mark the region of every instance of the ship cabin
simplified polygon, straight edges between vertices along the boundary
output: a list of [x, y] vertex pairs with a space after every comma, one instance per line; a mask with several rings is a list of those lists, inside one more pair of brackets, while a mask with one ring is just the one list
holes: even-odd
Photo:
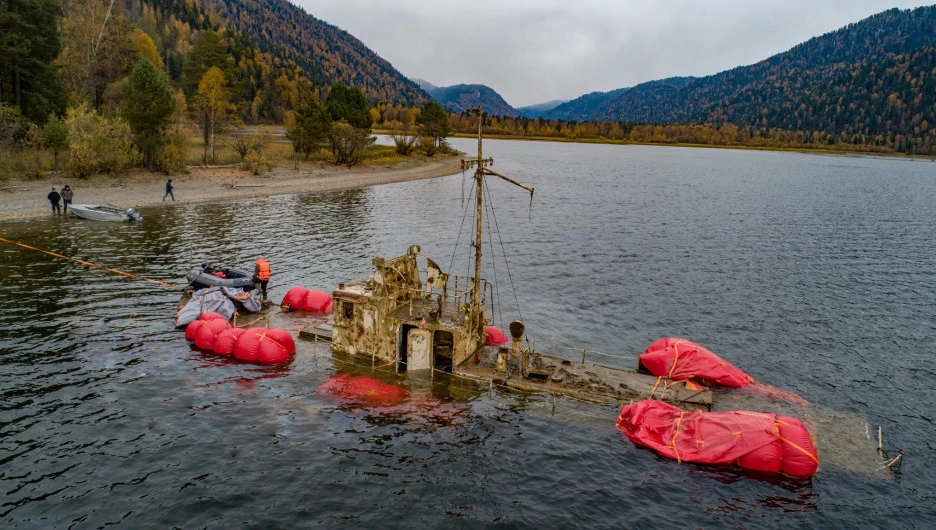
[[433, 260], [421, 255], [419, 245], [411, 245], [406, 255], [388, 260], [378, 257], [373, 259], [374, 273], [367, 279], [341, 284], [333, 292], [333, 318], [332, 349], [340, 353], [371, 356], [375, 363], [396, 363], [397, 372], [409, 372], [434, 369], [449, 371], [463, 362], [484, 346], [484, 330], [486, 322], [485, 294], [491, 286], [486, 280], [446, 274]]

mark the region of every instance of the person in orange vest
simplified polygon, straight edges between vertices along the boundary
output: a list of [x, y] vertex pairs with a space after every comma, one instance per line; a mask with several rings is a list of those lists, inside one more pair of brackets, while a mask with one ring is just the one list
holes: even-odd
[[263, 258], [258, 258], [255, 263], [254, 277], [253, 278], [256, 285], [257, 283], [260, 287], [263, 299], [267, 301], [267, 287], [270, 276], [270, 264]]

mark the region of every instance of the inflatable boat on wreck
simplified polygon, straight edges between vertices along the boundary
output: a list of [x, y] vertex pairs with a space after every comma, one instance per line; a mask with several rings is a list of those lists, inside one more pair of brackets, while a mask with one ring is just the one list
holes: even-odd
[[209, 287], [226, 287], [243, 289], [248, 291], [255, 288], [255, 282], [251, 274], [238, 270], [225, 267], [221, 267], [215, 266], [209, 263], [204, 263], [197, 267], [192, 269], [186, 276], [190, 286], [195, 290], [203, 289]]

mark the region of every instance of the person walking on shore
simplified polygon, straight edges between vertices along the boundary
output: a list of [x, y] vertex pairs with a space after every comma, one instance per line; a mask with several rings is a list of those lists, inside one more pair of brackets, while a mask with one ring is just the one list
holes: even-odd
[[47, 196], [47, 199], [50, 201], [53, 215], [61, 215], [61, 208], [59, 203], [61, 196], [53, 185], [50, 192]]
[[171, 197], [172, 201], [175, 201], [173, 190], [172, 180], [173, 179], [169, 178], [166, 183], [165, 190], [165, 192], [163, 200], [164, 202], [167, 196]]
[[68, 215], [68, 208], [71, 204], [73, 199], [73, 192], [69, 185], [65, 185], [61, 192], [61, 196], [63, 203], [63, 215]]

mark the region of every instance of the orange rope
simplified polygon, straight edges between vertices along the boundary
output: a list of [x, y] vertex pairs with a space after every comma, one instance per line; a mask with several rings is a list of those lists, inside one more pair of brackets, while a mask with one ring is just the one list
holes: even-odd
[[263, 315], [252, 321], [245, 324], [238, 325], [234, 326], [240, 328], [245, 328], [261, 320], [268, 318], [269, 315]]
[[88, 266], [97, 267], [113, 273], [119, 274], [133, 278], [140, 279], [175, 289], [179, 287], [165, 282], [147, 278], [123, 271], [109, 268], [90, 262], [70, 257], [64, 255], [41, 249], [0, 237], [0, 241], [10, 243], [28, 249], [44, 253], [51, 256], [77, 262]]
[[672, 374], [675, 369], [676, 365], [678, 361], [679, 353], [677, 347], [681, 339], [678, 339], [672, 346], [675, 354], [672, 365], [667, 376], [668, 378], [672, 379]]
[[777, 438], [783, 442], [788, 444], [801, 452], [806, 455], [811, 459], [818, 464], [818, 458], [802, 447], [791, 441], [786, 439], [781, 436], [777, 435]]
[[672, 444], [671, 448], [672, 448], [676, 456], [677, 462], [681, 464], [681, 459], [676, 442], [676, 438], [678, 437], [682, 419], [685, 413], [681, 411], [676, 421], [676, 426], [674, 434], [671, 440]]

